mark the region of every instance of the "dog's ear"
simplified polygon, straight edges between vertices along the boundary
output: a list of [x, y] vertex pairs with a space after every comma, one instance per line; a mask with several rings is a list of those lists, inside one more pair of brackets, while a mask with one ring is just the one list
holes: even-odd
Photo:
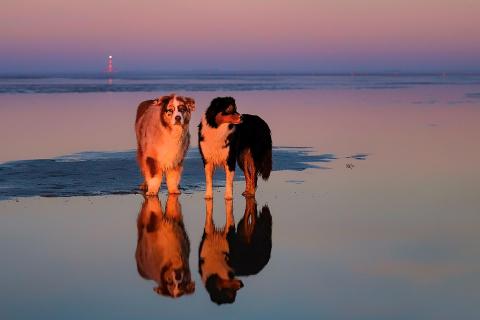
[[187, 108], [188, 108], [190, 112], [193, 112], [195, 109], [195, 101], [194, 99], [189, 97], [185, 97], [185, 104]]
[[167, 105], [168, 105], [169, 101], [174, 97], [174, 94], [170, 94], [172, 95], [167, 95], [160, 97], [155, 100], [154, 101], [154, 105], [161, 106], [159, 107], [163, 107]]

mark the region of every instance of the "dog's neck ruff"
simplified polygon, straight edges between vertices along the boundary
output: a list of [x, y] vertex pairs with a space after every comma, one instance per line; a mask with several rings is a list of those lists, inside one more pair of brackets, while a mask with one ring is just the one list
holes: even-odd
[[229, 150], [229, 141], [230, 135], [235, 131], [235, 126], [231, 126], [230, 124], [226, 123], [220, 125], [216, 128], [211, 127], [206, 120], [205, 115], [203, 115], [202, 120], [201, 134], [203, 139], [200, 142], [201, 149], [205, 160], [212, 163], [216, 165], [221, 165], [225, 164], [228, 156]]
[[229, 245], [224, 232], [220, 233], [215, 231], [211, 234], [207, 234], [200, 253], [200, 258], [204, 260], [202, 267], [202, 280], [205, 282], [211, 274], [218, 274], [221, 278], [225, 279], [229, 279], [229, 273], [232, 269], [227, 262], [226, 256], [229, 252]]

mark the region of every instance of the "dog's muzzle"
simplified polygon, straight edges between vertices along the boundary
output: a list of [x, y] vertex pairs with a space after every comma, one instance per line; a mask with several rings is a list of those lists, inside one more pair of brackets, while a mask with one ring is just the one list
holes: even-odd
[[183, 124], [182, 123], [182, 117], [178, 115], [176, 116], [175, 116], [174, 120], [174, 124], [179, 125]]
[[232, 115], [232, 121], [233, 119], [232, 123], [235, 124], [239, 124], [243, 122], [243, 116], [241, 114], [237, 113], [236, 113]]

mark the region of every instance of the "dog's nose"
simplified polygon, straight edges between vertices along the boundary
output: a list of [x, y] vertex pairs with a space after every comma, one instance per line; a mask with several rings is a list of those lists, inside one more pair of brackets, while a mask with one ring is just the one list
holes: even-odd
[[177, 115], [175, 118], [176, 121], [181, 121], [181, 117]]
[[182, 270], [175, 270], [175, 280], [179, 281], [182, 280], [183, 277]]

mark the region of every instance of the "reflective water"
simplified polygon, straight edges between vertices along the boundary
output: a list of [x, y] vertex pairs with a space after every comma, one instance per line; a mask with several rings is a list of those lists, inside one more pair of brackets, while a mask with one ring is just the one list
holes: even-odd
[[[139, 194], [96, 196], [11, 198], [0, 202], [0, 319], [7, 319], [106, 319], [171, 318], [242, 319], [246, 318], [369, 319], [478, 319], [480, 290], [480, 211], [479, 184], [480, 101], [475, 96], [480, 90], [476, 83], [451, 85], [419, 84], [400, 88], [355, 90], [346, 88], [307, 90], [195, 93], [198, 108], [193, 123], [197, 123], [209, 100], [216, 95], [234, 95], [241, 112], [259, 114], [269, 122], [275, 146], [310, 146], [314, 155], [332, 155], [330, 162], [313, 162], [318, 168], [274, 171], [268, 182], [260, 182], [255, 203], [242, 197], [243, 181], [235, 181], [233, 202], [224, 202], [222, 186], [215, 189], [213, 203], [205, 202], [202, 189], [192, 189], [173, 200], [162, 193], [159, 200], [146, 200]], [[53, 158], [83, 151], [119, 151], [132, 149], [134, 145], [132, 122], [136, 105], [146, 94], [126, 93], [5, 94], [0, 96], [2, 161]], [[158, 268], [171, 258], [173, 270]], [[176, 248], [165, 247], [164, 235]], [[207, 278], [212, 270], [224, 277]]]
[[266, 73], [262, 74], [246, 73], [209, 73], [187, 74], [129, 73], [101, 74], [46, 74], [0, 75], [0, 94], [9, 93], [82, 93], [105, 92], [171, 92], [178, 91], [197, 92], [220, 91], [259, 91], [313, 89], [394, 89], [428, 85], [432, 86], [443, 85], [480, 85], [480, 74], [452, 74], [447, 76], [443, 74], [375, 74], [371, 75], [363, 74], [345, 74], [287, 73]]
[[[0, 201], [17, 197], [37, 196], [54, 197], [139, 193], [139, 184], [142, 180], [136, 161], [136, 150], [126, 152], [85, 152], [48, 159], [44, 159], [13, 161], [0, 164]], [[276, 147], [273, 150], [274, 163], [272, 171], [287, 170], [301, 171], [306, 169], [319, 167], [318, 162], [328, 163], [336, 159], [334, 155], [328, 154], [318, 155], [314, 154], [312, 148]], [[185, 162], [185, 169], [182, 174], [182, 189], [186, 194], [205, 187], [205, 176], [203, 170], [203, 164], [197, 147], [188, 150]], [[224, 174], [217, 174], [216, 186], [224, 185]], [[365, 159], [366, 155], [352, 155], [353, 159]], [[237, 175], [236, 179], [244, 179], [243, 175]]]

